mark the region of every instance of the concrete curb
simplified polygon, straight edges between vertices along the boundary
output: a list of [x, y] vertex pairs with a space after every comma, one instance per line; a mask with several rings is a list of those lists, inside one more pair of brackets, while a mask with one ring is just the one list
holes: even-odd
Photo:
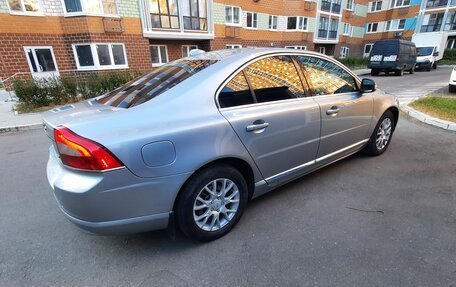
[[443, 129], [452, 131], [456, 131], [456, 123], [439, 119], [428, 115], [412, 108], [407, 105], [403, 105], [405, 106], [400, 106], [401, 110], [410, 116], [424, 123], [438, 127]]
[[34, 124], [22, 125], [13, 126], [5, 127], [0, 127], [0, 134], [12, 133], [15, 132], [24, 131], [41, 129], [43, 126], [43, 124], [41, 123], [32, 123]]

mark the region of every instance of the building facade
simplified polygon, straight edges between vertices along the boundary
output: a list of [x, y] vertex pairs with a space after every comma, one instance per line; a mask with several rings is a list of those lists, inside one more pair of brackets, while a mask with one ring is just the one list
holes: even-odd
[[449, 31], [448, 48], [456, 47], [456, 0], [318, 0], [314, 1], [294, 0], [0, 0], [0, 78], [4, 80], [16, 75], [31, 75], [36, 78], [73, 73], [116, 70], [149, 70], [165, 63], [188, 55], [189, 51], [196, 48], [207, 50], [256, 46], [267, 47], [283, 47], [316, 51], [337, 57], [366, 56], [375, 40], [398, 37], [410, 39], [414, 33], [423, 33], [435, 31]]

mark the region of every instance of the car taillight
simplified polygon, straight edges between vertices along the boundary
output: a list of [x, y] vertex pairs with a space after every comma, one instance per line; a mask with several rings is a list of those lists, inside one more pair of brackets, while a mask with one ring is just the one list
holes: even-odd
[[112, 153], [103, 146], [93, 141], [80, 136], [76, 134], [67, 128], [62, 126], [60, 126], [55, 128], [54, 135], [58, 152], [61, 160], [63, 164], [78, 169], [96, 171], [104, 171], [117, 168], [124, 166]]

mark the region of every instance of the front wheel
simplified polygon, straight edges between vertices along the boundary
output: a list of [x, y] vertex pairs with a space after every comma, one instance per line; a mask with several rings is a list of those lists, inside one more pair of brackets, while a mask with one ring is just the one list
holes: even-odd
[[398, 70], [395, 71], [395, 76], [403, 76], [404, 74], [404, 70], [402, 69]]
[[415, 70], [415, 67], [412, 67], [409, 71], [410, 74], [414, 74]]
[[227, 165], [216, 165], [202, 170], [193, 176], [187, 183], [182, 190], [177, 202], [176, 209], [177, 222], [181, 231], [189, 238], [201, 241], [209, 241], [217, 239], [228, 233], [237, 223], [242, 215], [246, 205], [248, 197], [248, 188], [245, 180], [239, 171], [231, 166]]
[[390, 143], [393, 134], [395, 121], [393, 113], [390, 111], [386, 111], [382, 116], [378, 122], [375, 128], [373, 133], [370, 138], [368, 144], [364, 147], [363, 152], [368, 155], [372, 156], [376, 156], [382, 154], [386, 150]]

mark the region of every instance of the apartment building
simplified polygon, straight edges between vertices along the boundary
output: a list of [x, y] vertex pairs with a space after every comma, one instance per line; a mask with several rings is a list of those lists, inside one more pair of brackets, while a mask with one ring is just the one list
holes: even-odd
[[207, 50], [256, 46], [267, 47], [282, 47], [316, 51], [337, 57], [368, 55], [372, 44], [379, 39], [401, 37], [410, 39], [414, 33], [424, 33], [432, 31], [454, 31], [455, 37], [449, 38], [448, 47], [456, 47], [456, 0], [313, 0], [309, 1], [299, 0], [0, 0], [0, 78], [5, 79], [18, 74], [31, 75], [36, 78], [73, 73], [83, 74], [88, 72], [130, 69], [137, 70], [149, 70], [168, 62], [188, 55], [189, 51], [196, 48]]

